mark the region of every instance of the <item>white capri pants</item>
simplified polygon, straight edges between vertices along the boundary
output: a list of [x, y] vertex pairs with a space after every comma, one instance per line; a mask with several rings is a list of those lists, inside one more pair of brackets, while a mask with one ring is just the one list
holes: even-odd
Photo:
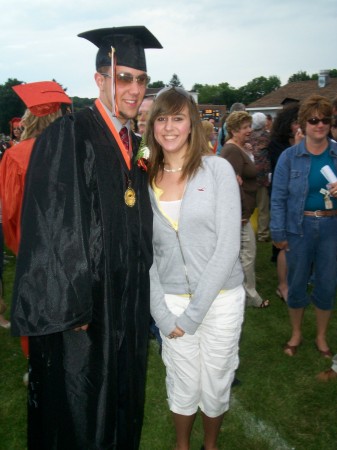
[[[162, 356], [166, 369], [166, 384], [169, 408], [172, 412], [186, 416], [195, 414], [199, 406], [203, 413], [209, 417], [218, 417], [229, 409], [230, 388], [239, 362], [239, 341], [244, 314], [245, 300], [245, 292], [243, 286], [230, 290], [222, 291], [213, 302], [202, 323], [193, 336], [185, 333], [183, 337], [170, 339], [163, 335]], [[177, 316], [181, 315], [191, 300], [179, 295], [166, 294], [165, 298], [168, 308]]]

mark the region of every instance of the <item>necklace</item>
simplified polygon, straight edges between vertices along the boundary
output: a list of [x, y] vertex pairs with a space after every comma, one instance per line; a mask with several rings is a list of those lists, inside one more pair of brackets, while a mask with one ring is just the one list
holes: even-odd
[[176, 173], [182, 171], [182, 167], [180, 167], [176, 169], [168, 169], [164, 167], [164, 169], [163, 170], [168, 173]]

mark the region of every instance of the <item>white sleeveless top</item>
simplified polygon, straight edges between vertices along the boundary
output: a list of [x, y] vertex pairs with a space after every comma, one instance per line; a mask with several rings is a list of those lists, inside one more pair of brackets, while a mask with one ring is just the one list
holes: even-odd
[[183, 200], [178, 200], [174, 201], [159, 201], [159, 204], [160, 208], [168, 218], [169, 218], [174, 222], [178, 223], [179, 219], [180, 210], [181, 202]]

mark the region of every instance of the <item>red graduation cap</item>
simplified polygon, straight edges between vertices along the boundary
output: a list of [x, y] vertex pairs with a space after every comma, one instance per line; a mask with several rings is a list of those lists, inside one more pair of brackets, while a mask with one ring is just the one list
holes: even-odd
[[20, 128], [21, 126], [21, 120], [23, 120], [19, 117], [13, 117], [9, 122], [10, 132], [10, 136], [13, 137], [13, 129], [16, 128]]
[[72, 104], [71, 100], [59, 84], [52, 81], [43, 81], [41, 82], [37, 82], [17, 85], [12, 87], [15, 92], [22, 100], [33, 115], [40, 117], [56, 112], [60, 107], [61, 103]]
[[13, 126], [15, 123], [19, 123], [20, 125], [21, 121], [21, 118], [19, 117], [13, 117], [10, 121], [9, 123]]

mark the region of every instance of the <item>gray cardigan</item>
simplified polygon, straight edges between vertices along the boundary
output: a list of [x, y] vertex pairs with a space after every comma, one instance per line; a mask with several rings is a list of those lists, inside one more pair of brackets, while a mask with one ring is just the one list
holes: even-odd
[[[154, 212], [154, 227], [153, 234], [154, 262], [150, 270], [151, 292], [151, 313], [158, 327], [166, 337], [177, 325], [188, 334], [194, 334], [220, 290], [234, 288], [243, 283], [243, 272], [239, 261], [241, 218], [241, 203], [238, 183], [231, 165], [225, 160], [216, 156], [208, 156], [203, 158], [202, 166], [193, 178], [188, 181], [181, 204], [178, 233], [180, 238], [169, 222], [160, 212], [154, 192], [149, 188], [152, 207]], [[193, 296], [189, 305], [183, 314], [178, 317], [171, 313], [166, 305], [164, 294], [185, 294], [189, 292], [184, 266], [185, 259], [189, 282]]]

